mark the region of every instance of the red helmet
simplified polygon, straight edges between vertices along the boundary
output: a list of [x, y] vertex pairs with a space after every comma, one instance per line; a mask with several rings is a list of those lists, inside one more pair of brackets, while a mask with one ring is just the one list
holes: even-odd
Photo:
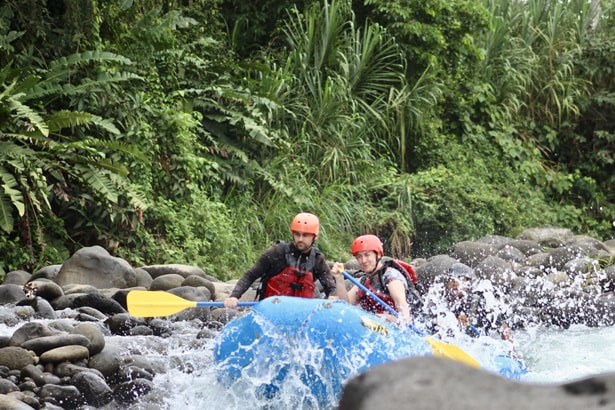
[[360, 252], [365, 251], [374, 251], [380, 256], [384, 255], [383, 245], [381, 241], [377, 236], [369, 234], [370, 235], [363, 235], [358, 237], [353, 241], [351, 249], [351, 254], [355, 255]]
[[320, 226], [319, 219], [314, 215], [310, 213], [298, 213], [293, 219], [290, 226], [290, 232], [301, 232], [315, 235], [315, 237], [318, 237]]

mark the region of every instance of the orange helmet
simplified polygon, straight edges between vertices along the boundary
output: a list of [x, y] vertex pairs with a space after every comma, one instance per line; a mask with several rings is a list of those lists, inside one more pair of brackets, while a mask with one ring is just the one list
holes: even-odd
[[351, 249], [351, 254], [355, 255], [360, 252], [365, 251], [374, 251], [380, 256], [384, 255], [383, 245], [381, 241], [378, 237], [374, 235], [369, 234], [367, 235], [363, 235], [358, 237], [353, 241]]
[[319, 219], [314, 215], [310, 213], [298, 213], [293, 219], [290, 226], [290, 232], [301, 232], [315, 235], [315, 237], [318, 237], [320, 226]]

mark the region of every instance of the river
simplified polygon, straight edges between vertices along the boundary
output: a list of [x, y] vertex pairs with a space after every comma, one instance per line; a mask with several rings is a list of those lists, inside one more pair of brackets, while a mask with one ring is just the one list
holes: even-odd
[[[299, 403], [294, 392], [299, 386], [288, 386], [288, 391], [274, 400], [264, 401], [253, 396], [254, 384], [249, 379], [229, 391], [217, 384], [213, 363], [214, 339], [197, 339], [200, 328], [195, 322], [175, 322], [172, 336], [165, 338], [150, 336], [107, 336], [108, 343], [118, 344], [144, 355], [161, 370], [154, 379], [154, 390], [142, 398], [140, 404], [130, 405], [130, 409], [153, 410], [194, 410], [206, 408], [210, 410], [258, 409], [278, 410], [292, 409], [312, 410], [316, 407]], [[612, 350], [615, 340], [615, 327], [590, 328], [582, 325], [575, 325], [566, 330], [554, 328], [536, 327], [515, 331], [516, 352], [523, 358], [528, 370], [520, 381], [532, 383], [560, 383], [602, 373], [615, 372], [615, 355]], [[476, 344], [470, 348], [459, 341], [458, 345], [481, 361], [481, 356], [490, 357], [489, 346]], [[0, 336], [10, 335], [22, 324], [12, 327], [0, 323]], [[108, 410], [118, 408], [108, 406]]]
[[[212, 364], [213, 339], [195, 341], [198, 330], [186, 323], [179, 325], [172, 337], [160, 340], [160, 344], [155, 351], [143, 352], [149, 357], [167, 368], [166, 372], [155, 377], [156, 392], [152, 393], [136, 408], [147, 409], [157, 408], [190, 410], [195, 409], [227, 410], [240, 409], [307, 409], [308, 407], [298, 405], [291, 392], [273, 401], [262, 402], [251, 395], [249, 382], [237, 387], [236, 391], [227, 391], [217, 384]], [[552, 328], [538, 327], [515, 332], [515, 342], [517, 351], [523, 358], [528, 368], [528, 373], [522, 377], [521, 382], [540, 383], [558, 383], [606, 372], [615, 372], [615, 355], [612, 350], [615, 339], [615, 327], [593, 328], [577, 325], [565, 330]], [[138, 338], [124, 338], [122, 343], [137, 349], [144, 344]]]

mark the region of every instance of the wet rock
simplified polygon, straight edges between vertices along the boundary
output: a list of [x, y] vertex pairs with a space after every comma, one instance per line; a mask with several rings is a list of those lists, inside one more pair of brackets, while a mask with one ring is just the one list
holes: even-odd
[[61, 286], [69, 284], [81, 284], [90, 285], [100, 289], [109, 288], [123, 288], [134, 287], [136, 284], [136, 274], [128, 262], [123, 259], [111, 256], [105, 249], [99, 246], [83, 247], [77, 251], [63, 264], [54, 281]]
[[125, 313], [126, 311], [119, 303], [114, 300], [99, 293], [91, 293], [76, 297], [72, 304], [74, 308], [85, 307], [95, 308], [95, 309], [108, 315], [119, 313]]
[[14, 284], [4, 284], [0, 286], [0, 304], [7, 304], [16, 303], [24, 299], [25, 299], [26, 295], [22, 287], [18, 285]]
[[542, 252], [543, 248], [538, 242], [532, 240], [516, 239], [512, 239], [506, 243], [506, 245], [517, 249], [523, 253], [527, 257]]
[[32, 351], [27, 350], [20, 347], [12, 346], [7, 346], [9, 347], [0, 348], [0, 365], [5, 366], [11, 370], [20, 370], [24, 367], [28, 365], [36, 364], [38, 359]]
[[133, 365], [122, 368], [117, 374], [114, 380], [120, 383], [131, 381], [138, 379], [146, 379], [152, 381], [154, 377], [154, 373], [140, 367]]
[[32, 380], [38, 386], [42, 386], [46, 384], [60, 384], [60, 378], [53, 374], [43, 371], [41, 367], [32, 365], [28, 365], [21, 369], [21, 378], [24, 379], [28, 378]]
[[129, 335], [132, 328], [138, 324], [138, 320], [129, 314], [127, 313], [121, 313], [112, 316], [105, 321], [105, 323], [108, 327], [111, 333], [115, 335]]
[[94, 325], [90, 324], [80, 324], [74, 327], [70, 332], [76, 335], [83, 335], [88, 339], [89, 343], [87, 346], [89, 351], [90, 355], [94, 355], [100, 352], [104, 349], [105, 344], [105, 340], [104, 335], [102, 331], [99, 326]]
[[181, 282], [180, 286], [197, 287], [201, 286], [208, 287], [211, 295], [216, 291], [211, 281], [203, 277], [195, 275], [190, 275]]
[[[136, 289], [121, 289], [123, 290], [119, 290], [112, 295], [111, 299], [117, 302], [125, 309], [127, 310], [127, 294], [131, 291]], [[139, 290], [146, 290], [144, 289], [137, 289]]]
[[153, 388], [153, 384], [150, 380], [144, 379], [134, 379], [134, 380], [122, 383], [118, 385], [114, 391], [114, 396], [117, 401], [121, 403], [129, 404], [134, 402], [144, 395], [151, 391]]
[[[37, 397], [36, 397], [34, 393], [26, 391], [19, 392], [13, 392], [9, 393], [10, 396], [16, 399], [37, 410], [42, 408], [41, 404]], [[48, 410], [47, 406], [44, 410]]]
[[215, 321], [223, 324], [227, 324], [231, 320], [236, 317], [242, 314], [239, 310], [235, 309], [222, 308], [218, 308], [211, 310], [211, 320], [207, 321], [208, 322]]
[[105, 405], [113, 400], [113, 392], [103, 378], [91, 372], [79, 372], [72, 377], [71, 382], [82, 394], [85, 399], [86, 403], [98, 407]]
[[9, 345], [14, 346], [21, 346], [25, 342], [32, 339], [37, 338], [56, 335], [60, 332], [52, 329], [48, 326], [41, 323], [32, 322], [25, 324], [16, 330], [11, 337]]
[[44, 401], [60, 406], [65, 409], [76, 409], [85, 403], [82, 394], [75, 386], [67, 385], [62, 386], [49, 384], [41, 387], [39, 395]]
[[68, 345], [66, 346], [58, 347], [47, 351], [40, 355], [41, 362], [46, 363], [59, 363], [65, 361], [76, 361], [89, 358], [89, 351], [87, 347], [79, 345]]
[[596, 250], [590, 246], [582, 246], [576, 244], [572, 245], [567, 245], [556, 248], [549, 251], [549, 267], [559, 270], [564, 270], [566, 264], [571, 261], [586, 256], [596, 256]]
[[84, 294], [99, 293], [99, 289], [91, 285], [83, 284], [68, 284], [63, 286], [63, 290], [65, 295]]
[[129, 334], [133, 336], [147, 336], [152, 335], [154, 334], [153, 330], [149, 327], [145, 325], [137, 325], [129, 330]]
[[178, 274], [166, 274], [157, 277], [153, 280], [149, 290], [156, 291], [165, 291], [171, 289], [176, 288], [180, 286], [184, 280], [184, 277]]
[[503, 247], [508, 245], [512, 240], [511, 238], [505, 236], [499, 235], [487, 235], [485, 236], [480, 238], [475, 242], [487, 243], [485, 244], [493, 245], [493, 247], [497, 249], [501, 249]]
[[594, 260], [587, 257], [578, 257], [567, 262], [563, 267], [563, 271], [570, 273], [572, 277], [579, 275], [592, 272], [596, 270], [597, 265], [597, 261]]
[[137, 268], [135, 269], [136, 275], [136, 286], [140, 288], [146, 289], [150, 289], [153, 279], [151, 275], [145, 269], [141, 268]]
[[76, 309], [83, 318], [87, 318], [89, 320], [85, 320], [77, 319], [83, 321], [104, 321], [108, 316], [101, 312], [99, 310], [89, 306], [81, 306]]
[[182, 298], [193, 301], [211, 301], [211, 295], [206, 287], [199, 287], [181, 286], [168, 290], [168, 294], [169, 293], [179, 296]]
[[605, 409], [615, 404], [615, 374], [606, 375], [557, 385], [531, 384], [521, 383], [472, 368], [458, 362], [431, 357], [414, 357], [378, 366], [350, 380], [344, 388], [338, 410], [363, 410], [370, 409], [389, 410], [407, 408], [410, 402], [413, 409], [430, 410], [453, 409], [461, 410], [488, 409], [509, 410], [526, 409], [591, 410]]
[[[0, 323], [13, 327], [20, 323], [20, 319], [15, 312], [6, 310], [0, 310]], [[6, 336], [0, 336], [0, 347], [8, 345], [10, 338]]]
[[88, 366], [101, 372], [106, 379], [111, 378], [119, 369], [123, 361], [121, 356], [125, 354], [125, 350], [118, 346], [106, 344], [105, 348], [99, 353], [91, 357], [89, 361]]
[[149, 328], [152, 329], [154, 336], [168, 337], [172, 334], [172, 330], [169, 325], [169, 321], [158, 318], [153, 318], [148, 324]]
[[21, 270], [12, 271], [7, 273], [4, 278], [1, 284], [12, 284], [22, 286], [32, 278], [32, 274], [26, 271]]
[[553, 227], [533, 227], [525, 230], [518, 235], [517, 234], [517, 239], [531, 240], [537, 242], [542, 246], [553, 248], [556, 248], [566, 244], [572, 241], [574, 237], [571, 231], [567, 228]]
[[217, 332], [207, 328], [200, 330], [196, 337], [198, 339], [212, 339], [216, 337], [217, 333]]
[[55, 310], [47, 300], [37, 296], [33, 302], [32, 306], [41, 318], [50, 319], [55, 319], [56, 317]]
[[170, 274], [176, 274], [186, 278], [190, 276], [198, 276], [206, 278], [207, 277], [204, 271], [199, 267], [187, 265], [177, 264], [165, 264], [161, 265], [156, 265], [144, 266], [140, 268], [144, 270], [150, 274], [153, 279], [155, 279], [160, 276]]
[[36, 272], [32, 275], [31, 280], [41, 279], [42, 278], [52, 280], [56, 277], [59, 271], [62, 266], [61, 264], [52, 264], [54, 265], [49, 265], [42, 268]]
[[21, 347], [35, 352], [39, 356], [43, 353], [49, 350], [67, 345], [79, 345], [87, 347], [90, 343], [89, 339], [85, 336], [78, 334], [61, 334], [57, 335], [43, 337], [32, 339], [22, 343]]
[[64, 293], [62, 289], [59, 285], [48, 279], [37, 279], [35, 280], [30, 280], [29, 284], [34, 287], [37, 296], [41, 297], [49, 301], [53, 300], [63, 295]]
[[210, 308], [197, 307], [185, 309], [176, 314], [169, 316], [169, 319], [175, 321], [192, 321], [197, 320], [201, 322], [205, 322], [212, 319], [211, 312]]
[[18, 399], [6, 394], [0, 394], [0, 409], [7, 410], [34, 410], [35, 408], [25, 403]]
[[463, 241], [453, 245], [453, 249], [451, 256], [455, 258], [460, 262], [472, 267], [474, 267], [488, 256], [492, 255], [497, 251], [497, 247], [487, 243], [476, 242], [472, 241]]
[[549, 261], [550, 257], [548, 253], [544, 252], [540, 252], [542, 253], [537, 253], [532, 255], [527, 258], [526, 263], [527, 265], [532, 266], [539, 268], [543, 268], [549, 266]]
[[527, 259], [524, 253], [518, 249], [510, 245], [506, 245], [498, 250], [496, 256], [504, 260], [519, 263], [524, 263]]
[[17, 316], [20, 320], [27, 321], [37, 317], [36, 313], [33, 307], [28, 305], [24, 306], [23, 306], [18, 305], [14, 307], [13, 311]]
[[61, 378], [71, 378], [78, 373], [83, 372], [91, 372], [104, 379], [104, 375], [98, 370], [87, 367], [80, 366], [73, 363], [65, 362], [61, 362], [63, 363], [58, 363], [55, 367], [54, 374]]
[[148, 358], [140, 354], [135, 353], [127, 357], [123, 360], [122, 367], [137, 367], [144, 370], [149, 374], [153, 374], [157, 373], [160, 369], [156, 369]]
[[14, 383], [9, 380], [7, 380], [3, 378], [4, 379], [0, 379], [0, 394], [6, 394], [15, 391], [19, 391], [19, 387]]
[[431, 257], [423, 264], [416, 269], [416, 273], [420, 279], [419, 283], [422, 287], [427, 288], [433, 284], [437, 277], [449, 271], [449, 270], [453, 264], [459, 262], [458, 260], [448, 255], [437, 255], [432, 257]]
[[513, 275], [512, 265], [507, 261], [497, 256], [490, 256], [492, 255], [486, 257], [476, 264], [475, 272], [476, 272], [478, 278], [491, 280], [495, 285], [504, 285], [509, 282]]

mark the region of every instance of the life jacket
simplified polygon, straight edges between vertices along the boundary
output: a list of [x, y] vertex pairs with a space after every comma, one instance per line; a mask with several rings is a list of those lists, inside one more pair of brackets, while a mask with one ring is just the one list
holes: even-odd
[[[417, 282], [417, 276], [412, 266], [401, 260], [394, 259], [383, 263], [382, 272], [385, 272], [389, 266], [401, 272], [406, 278], [408, 284], [407, 297], [409, 292], [412, 292], [410, 288]], [[376, 276], [380, 282], [380, 288], [385, 290], [378, 290], [373, 286], [372, 277], [367, 275], [363, 276], [360, 281], [364, 286], [392, 308], [396, 310], [395, 302], [386, 289], [386, 287], [382, 281], [382, 277], [380, 273]], [[359, 288], [357, 294], [357, 300], [361, 308], [372, 313], [377, 314], [386, 313], [388, 310], [366, 292]]]
[[292, 251], [289, 243], [279, 241], [279, 252], [283, 254], [286, 262], [286, 267], [278, 273], [267, 277], [263, 292], [261, 299], [273, 296], [293, 296], [307, 298], [314, 298], [315, 285], [313, 271], [316, 264], [316, 249], [312, 247], [309, 254], [305, 255]]

